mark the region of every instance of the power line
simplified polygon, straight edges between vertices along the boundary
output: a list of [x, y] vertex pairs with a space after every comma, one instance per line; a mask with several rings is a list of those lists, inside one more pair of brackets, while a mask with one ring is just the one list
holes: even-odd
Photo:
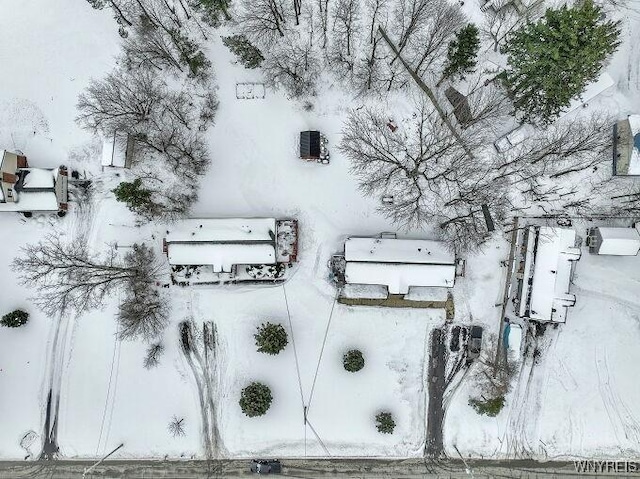
[[332, 305], [324, 336], [322, 345], [314, 377], [310, 394], [309, 399], [307, 403], [307, 409], [310, 407], [311, 403], [320, 366], [328, 335], [329, 330], [332, 320], [333, 314], [340, 290], [338, 289]]

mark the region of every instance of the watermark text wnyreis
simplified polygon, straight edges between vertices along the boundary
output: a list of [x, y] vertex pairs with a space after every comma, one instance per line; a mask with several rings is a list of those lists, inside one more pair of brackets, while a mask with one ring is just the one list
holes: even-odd
[[611, 474], [620, 473], [633, 473], [640, 472], [640, 462], [636, 461], [615, 460], [615, 461], [582, 460], [578, 461], [574, 461], [574, 466], [577, 473], [607, 473]]

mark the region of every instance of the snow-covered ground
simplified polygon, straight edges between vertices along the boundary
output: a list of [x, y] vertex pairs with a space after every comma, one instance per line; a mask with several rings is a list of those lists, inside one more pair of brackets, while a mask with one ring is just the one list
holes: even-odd
[[[5, 234], [0, 265], [2, 313], [21, 307], [32, 313], [28, 326], [15, 330], [0, 328], [0, 458], [23, 458], [27, 453], [18, 443], [30, 429], [41, 435], [50, 379], [61, 380], [58, 442], [65, 457], [99, 456], [124, 442], [119, 457], [203, 457], [199, 392], [191, 370], [178, 344], [180, 320], [214, 321], [218, 335], [217, 420], [221, 438], [219, 454], [233, 456], [421, 456], [425, 441], [425, 364], [429, 331], [444, 321], [444, 311], [334, 306], [335, 289], [328, 281], [327, 261], [348, 234], [368, 235], [396, 229], [375, 212], [379, 200], [363, 197], [336, 147], [346, 110], [362, 102], [341, 92], [337, 85], [326, 84], [310, 110], [268, 89], [264, 99], [236, 99], [236, 83], [261, 82], [260, 74], [232, 64], [232, 56], [217, 38], [210, 43], [221, 103], [209, 140], [214, 159], [192, 212], [195, 217], [238, 216], [296, 217], [300, 223], [300, 267], [285, 287], [169, 288], [174, 312], [163, 339], [166, 349], [158, 368], [146, 371], [142, 365], [146, 345], [116, 341], [115, 309], [118, 297], [111, 298], [105, 309], [68, 320], [69, 338], [56, 363], [51, 363], [58, 318], [48, 318], [32, 307], [9, 265], [23, 244], [33, 242], [53, 231], [71, 235], [78, 230], [78, 215], [52, 219], [3, 216]], [[467, 403], [472, 382], [462, 383], [447, 411], [444, 439], [449, 452], [496, 457], [529, 454], [539, 457], [592, 456], [631, 456], [639, 451], [640, 387], [635, 379], [640, 312], [640, 259], [598, 258], [585, 252], [574, 277], [577, 302], [563, 327], [548, 331], [541, 342], [542, 360], [534, 366], [527, 361], [502, 414], [496, 419], [477, 416]], [[74, 124], [76, 98], [92, 77], [100, 77], [111, 68], [120, 43], [110, 14], [92, 10], [86, 2], [70, 0], [47, 3], [23, 0], [19, 6], [0, 3], [3, 77], [0, 90], [0, 147], [21, 149], [38, 166], [55, 166], [63, 162], [97, 173], [94, 207], [86, 213], [88, 240], [96, 250], [115, 240], [122, 248], [141, 240], [160, 248], [163, 226], [134, 227], [134, 219], [108, 192], [116, 182], [115, 171], [100, 172], [98, 151], [91, 157], [93, 164], [81, 163], [73, 153], [91, 139]], [[487, 332], [497, 334], [505, 270], [499, 262], [508, 258], [508, 243], [499, 235], [475, 256], [467, 258], [466, 275], [454, 287], [456, 322], [484, 324]], [[617, 90], [590, 108], [606, 105], [624, 114], [640, 107], [636, 70], [629, 67], [631, 32], [627, 40], [615, 56], [609, 73], [618, 81]], [[241, 388], [255, 379], [271, 386], [275, 401], [266, 416], [248, 420], [237, 405]], [[256, 353], [252, 336], [256, 326], [267, 319], [284, 324], [292, 341], [278, 357]], [[297, 133], [318, 128], [329, 138], [331, 165], [307, 164], [297, 158]], [[353, 375], [342, 369], [341, 356], [348, 348], [362, 349], [367, 365]], [[371, 418], [382, 409], [392, 411], [398, 425], [393, 435], [378, 434]], [[185, 437], [172, 438], [166, 427], [173, 416], [185, 417]], [[385, 100], [391, 112], [403, 106], [401, 95]], [[429, 237], [429, 232], [410, 231], [408, 236]], [[41, 437], [30, 449], [38, 454]], [[308, 406], [305, 428], [303, 404]]]
[[[449, 410], [445, 427], [445, 438], [450, 446], [456, 445], [462, 452], [473, 456], [496, 457], [531, 457], [555, 459], [572, 457], [633, 458], [639, 453], [640, 386], [634, 379], [635, 364], [640, 360], [640, 330], [638, 326], [640, 318], [640, 257], [616, 257], [591, 254], [583, 246], [581, 259], [577, 263], [571, 290], [577, 297], [576, 305], [569, 309], [566, 324], [548, 328], [541, 338], [528, 338], [530, 350], [517, 375], [503, 412], [497, 418], [477, 417], [467, 403], [472, 384], [468, 382], [458, 390]], [[532, 356], [534, 349], [540, 350], [540, 359], [534, 363]], [[584, 234], [583, 228], [576, 228], [578, 235]]]

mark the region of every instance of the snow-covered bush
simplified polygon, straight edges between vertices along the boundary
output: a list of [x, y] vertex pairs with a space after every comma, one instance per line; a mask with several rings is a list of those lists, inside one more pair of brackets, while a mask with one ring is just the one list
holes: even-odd
[[379, 432], [385, 434], [392, 434], [394, 430], [396, 425], [390, 412], [382, 412], [377, 414], [375, 418], [376, 423], [376, 427]]
[[28, 320], [29, 315], [27, 312], [20, 310], [16, 310], [4, 315], [0, 321], [0, 325], [13, 328], [22, 326], [26, 324]]
[[259, 382], [254, 382], [242, 390], [241, 397], [239, 401], [239, 404], [244, 414], [250, 417], [262, 416], [267, 412], [270, 407], [273, 398], [269, 387]]
[[285, 348], [288, 343], [288, 337], [286, 331], [282, 325], [268, 322], [260, 325], [256, 334], [254, 334], [255, 342], [258, 352], [261, 352], [272, 355], [277, 355]]
[[361, 351], [357, 350], [350, 350], [344, 354], [343, 359], [343, 363], [344, 369], [350, 372], [356, 372], [361, 370], [365, 366], [365, 361]]

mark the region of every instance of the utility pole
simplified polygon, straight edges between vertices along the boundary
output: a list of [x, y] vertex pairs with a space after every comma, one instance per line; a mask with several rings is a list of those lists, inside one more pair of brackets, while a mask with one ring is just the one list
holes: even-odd
[[85, 468], [82, 475], [83, 479], [85, 478], [86, 474], [88, 474], [105, 460], [110, 456], [123, 447], [124, 447], [124, 443], [122, 443], [113, 450], [106, 455], [93, 465], [88, 468]]

